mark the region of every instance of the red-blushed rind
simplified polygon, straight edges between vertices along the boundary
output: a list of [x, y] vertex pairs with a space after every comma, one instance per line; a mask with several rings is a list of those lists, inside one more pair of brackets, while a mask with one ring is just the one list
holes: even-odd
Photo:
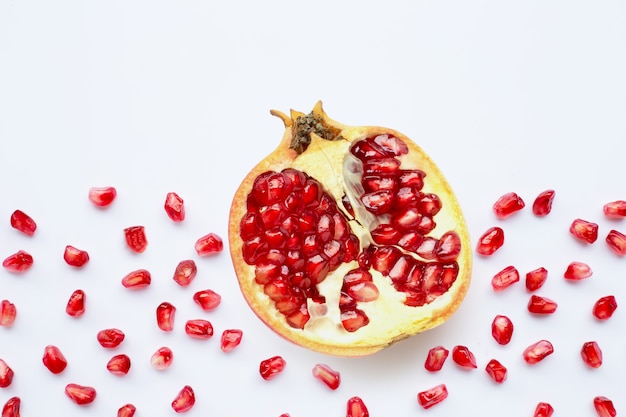
[[[398, 341], [442, 324], [458, 309], [469, 287], [471, 277], [472, 251], [468, 230], [459, 204], [448, 182], [430, 157], [408, 137], [392, 129], [372, 126], [354, 127], [341, 124], [329, 118], [323, 111], [319, 101], [313, 111], [317, 115], [321, 115], [327, 124], [339, 129], [342, 140], [328, 141], [314, 137], [307, 150], [299, 155], [289, 148], [292, 137], [291, 121], [301, 113], [292, 111], [291, 118], [279, 112], [271, 112], [283, 120], [286, 128], [281, 142], [277, 148], [253, 168], [242, 181], [233, 198], [229, 221], [229, 243], [231, 256], [240, 287], [245, 299], [257, 316], [278, 334], [296, 344], [320, 352], [338, 356], [361, 356], [374, 353]], [[347, 333], [341, 341], [334, 337], [325, 338], [307, 330], [295, 329], [288, 325], [283, 315], [276, 310], [272, 301], [263, 292], [263, 288], [254, 281], [254, 267], [245, 263], [242, 256], [243, 241], [240, 237], [240, 221], [246, 210], [246, 200], [255, 179], [260, 174], [269, 170], [279, 171], [288, 167], [300, 169], [323, 183], [329, 193], [339, 202], [343, 194], [343, 185], [338, 178], [343, 165], [343, 158], [353, 141], [380, 134], [389, 134], [403, 140], [409, 148], [411, 164], [427, 173], [427, 182], [424, 187], [424, 192], [433, 192], [441, 198], [443, 207], [436, 219], [437, 227], [430, 235], [440, 234], [448, 230], [457, 231], [462, 243], [461, 252], [457, 260], [459, 267], [458, 277], [449, 290], [430, 304], [420, 307], [405, 306], [401, 300], [387, 300], [393, 314], [383, 321], [394, 324], [386, 329], [381, 329], [372, 322], [353, 333]], [[340, 267], [325, 280], [331, 279], [331, 275], [345, 273], [351, 264], [346, 264], [346, 268]]]

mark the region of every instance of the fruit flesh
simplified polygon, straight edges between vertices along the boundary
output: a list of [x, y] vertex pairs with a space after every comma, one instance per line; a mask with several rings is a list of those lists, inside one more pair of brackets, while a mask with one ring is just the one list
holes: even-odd
[[[244, 180], [234, 197], [229, 226], [230, 250], [243, 294], [255, 313], [274, 330], [291, 341], [318, 351], [339, 355], [354, 356], [372, 353], [404, 338], [440, 324], [456, 310], [468, 288], [471, 265], [471, 251], [465, 223], [458, 204], [446, 180], [428, 156], [408, 138], [393, 130], [376, 127], [351, 127], [340, 124], [328, 118], [318, 104], [312, 113], [320, 115], [328, 130], [337, 140], [326, 140], [312, 133], [309, 145], [293, 140], [294, 120], [303, 115], [293, 111], [290, 117], [274, 111], [285, 123], [286, 129], [281, 145], [253, 169]], [[443, 239], [445, 232], [452, 231], [450, 248], [460, 243], [460, 253], [453, 255], [458, 265], [457, 279], [444, 291], [426, 304], [420, 301], [418, 307], [407, 305], [407, 293], [398, 290], [386, 275], [370, 267], [373, 283], [379, 294], [373, 303], [361, 302], [350, 313], [358, 322], [360, 310], [369, 319], [369, 325], [358, 325], [356, 330], [350, 331], [340, 321], [347, 316], [339, 307], [344, 275], [360, 266], [355, 256], [321, 274], [328, 274], [315, 286], [324, 304], [314, 303], [310, 299], [301, 314], [312, 316], [305, 322], [303, 330], [288, 323], [285, 315], [279, 312], [271, 299], [255, 279], [255, 266], [244, 261], [242, 253], [250, 254], [250, 248], [245, 246], [242, 237], [242, 219], [250, 202], [249, 198], [256, 178], [269, 172], [280, 172], [285, 169], [296, 170], [323, 184], [323, 190], [348, 220], [349, 231], [359, 239], [358, 253], [374, 243], [371, 232], [380, 224], [380, 217], [364, 211], [365, 203], [354, 190], [358, 188], [352, 166], [356, 157], [349, 151], [352, 145], [362, 139], [385, 135], [399, 139], [406, 144], [411, 157], [402, 159], [402, 170], [419, 170], [428, 173], [420, 193], [436, 195], [440, 200], [441, 212], [437, 215], [433, 230], [426, 235]], [[295, 143], [295, 147], [306, 147], [306, 151], [299, 154], [289, 146]], [[356, 219], [350, 217], [353, 208]], [[416, 258], [422, 263], [428, 260]]]

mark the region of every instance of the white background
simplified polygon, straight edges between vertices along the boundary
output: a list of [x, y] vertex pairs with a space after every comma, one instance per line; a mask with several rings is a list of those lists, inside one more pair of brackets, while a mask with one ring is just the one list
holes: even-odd
[[[0, 271], [0, 299], [11, 299], [19, 309], [14, 327], [0, 329], [0, 355], [17, 373], [11, 387], [0, 391], [0, 405], [13, 395], [22, 397], [22, 415], [112, 416], [127, 401], [137, 405], [137, 416], [174, 416], [169, 403], [185, 383], [196, 389], [197, 403], [188, 416], [344, 416], [347, 398], [361, 395], [372, 416], [531, 416], [538, 401], [550, 401], [559, 416], [594, 416], [592, 397], [603, 394], [614, 400], [619, 413], [625, 410], [626, 342], [622, 335], [626, 318], [621, 306], [609, 322], [597, 323], [589, 313], [595, 299], [612, 293], [626, 306], [625, 261], [610, 253], [603, 239], [612, 227], [626, 233], [626, 222], [604, 220], [602, 204], [626, 197], [624, 166], [626, 131], [626, 3], [617, 1], [332, 1], [304, 2], [274, 1], [0, 1], [0, 221], [0, 259], [22, 248], [35, 256], [35, 266], [22, 276]], [[273, 149], [282, 135], [282, 123], [269, 115], [269, 109], [309, 111], [320, 98], [330, 116], [346, 124], [391, 126], [413, 138], [439, 163], [462, 203], [474, 242], [491, 225], [502, 225], [506, 234], [505, 247], [489, 259], [476, 259], [470, 292], [458, 313], [442, 326], [369, 357], [354, 359], [327, 357], [284, 342], [255, 318], [241, 298], [227, 251], [213, 258], [198, 258], [192, 248], [196, 239], [212, 230], [225, 238], [231, 195], [250, 168]], [[528, 296], [522, 282], [498, 295], [490, 290], [491, 275], [510, 264], [524, 273], [541, 265], [549, 270], [548, 282], [539, 293], [559, 302], [559, 310], [551, 317], [531, 317], [525, 308]], [[429, 375], [422, 366], [428, 348], [438, 345], [467, 345], [476, 355], [479, 369], [467, 373], [448, 361], [441, 372]], [[528, 207], [507, 221], [496, 221], [490, 205], [508, 190], [520, 193]], [[578, 244], [567, 231], [576, 216], [600, 223], [600, 239], [592, 246]], [[552, 340], [556, 353], [532, 368], [521, 361], [521, 350], [542, 337]], [[491, 319], [498, 313], [509, 315], [517, 326], [510, 346], [497, 346], [490, 334]], [[65, 373], [53, 377], [40, 363], [44, 345], [58, 344], [70, 363]], [[91, 406], [81, 409], [64, 397], [63, 388], [69, 382], [95, 386], [99, 396]], [[144, 292], [130, 293], [118, 285], [122, 276], [137, 267], [152, 270], [154, 284]], [[150, 245], [143, 255], [132, 254], [124, 246], [122, 228], [138, 224], [145, 225]], [[154, 308], [164, 300], [178, 306], [176, 331], [165, 335], [154, 325]], [[190, 288], [180, 288], [170, 279], [176, 263], [184, 258], [196, 259], [200, 273]], [[334, 393], [311, 377], [311, 367], [322, 361], [342, 372], [342, 386]], [[88, 188], [113, 184], [120, 194], [112, 207], [99, 211], [86, 200]], [[416, 392], [446, 382], [450, 398], [426, 412], [417, 405]], [[189, 340], [182, 328], [188, 318], [209, 318], [217, 334], [209, 341]], [[187, 218], [182, 225], [170, 221], [161, 207], [167, 192], [176, 191], [185, 199]], [[580, 346], [587, 340], [598, 340], [606, 361], [599, 370], [586, 369], [579, 356]], [[278, 354], [287, 360], [287, 369], [277, 379], [265, 383], [258, 374], [259, 360]], [[212, 287], [224, 296], [220, 308], [205, 314], [190, 300], [194, 291]], [[97, 345], [95, 332], [106, 327], [122, 327], [128, 337], [114, 353]], [[19, 208], [34, 217], [40, 227], [31, 239], [9, 227], [10, 213]], [[74, 320], [63, 313], [68, 296], [77, 287], [87, 291], [87, 314]], [[83, 270], [71, 270], [61, 258], [67, 243], [88, 250], [92, 260]], [[553, 212], [546, 218], [534, 218], [529, 208], [539, 191], [556, 189]], [[561, 278], [566, 266], [573, 259], [590, 263], [595, 275], [574, 285]], [[132, 356], [132, 370], [124, 379], [110, 375], [104, 367], [110, 355], [123, 352]], [[219, 350], [219, 335], [224, 328], [243, 328], [245, 338], [238, 349], [226, 355]], [[151, 369], [148, 356], [163, 344], [174, 349], [174, 365], [164, 373]], [[496, 386], [483, 370], [490, 358], [499, 358], [509, 369], [508, 381]]]

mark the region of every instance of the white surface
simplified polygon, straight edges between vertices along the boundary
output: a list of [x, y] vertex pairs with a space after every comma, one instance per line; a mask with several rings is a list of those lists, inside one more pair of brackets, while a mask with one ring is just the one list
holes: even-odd
[[[112, 415], [127, 401], [138, 406], [137, 416], [174, 415], [169, 403], [185, 383], [194, 386], [198, 401], [188, 416], [343, 416], [348, 397], [361, 395], [373, 416], [531, 416], [537, 401], [550, 401], [559, 416], [593, 416], [593, 396], [612, 397], [619, 413], [626, 409], [623, 393], [626, 371], [623, 305], [609, 322], [596, 323], [589, 312], [595, 299], [612, 293], [625, 304], [624, 261], [610, 253], [603, 240], [610, 227], [626, 231], [626, 222], [605, 221], [600, 211], [604, 202], [626, 198], [623, 169], [626, 134], [626, 4], [616, 1], [547, 1], [508, 2], [478, 1], [360, 2], [321, 2], [0, 1], [0, 194], [0, 258], [24, 248], [35, 256], [35, 266], [22, 276], [0, 271], [0, 299], [11, 299], [20, 310], [13, 329], [0, 328], [0, 354], [17, 372], [11, 388], [0, 390], [0, 404], [16, 394], [22, 398], [22, 415]], [[378, 124], [398, 129], [422, 144], [446, 174], [463, 205], [474, 242], [491, 225], [502, 224], [508, 237], [504, 248], [490, 259], [476, 259], [472, 287], [459, 312], [447, 324], [364, 359], [327, 358], [282, 341], [251, 314], [238, 290], [227, 252], [199, 260], [192, 249], [196, 239], [212, 230], [225, 238], [231, 194], [250, 167], [273, 149], [282, 135], [282, 122], [269, 116], [269, 109], [308, 111], [319, 98], [332, 118], [348, 124]], [[525, 310], [528, 295], [521, 283], [499, 295], [490, 291], [490, 276], [511, 263], [523, 273], [543, 264], [551, 273], [541, 294], [559, 301], [557, 313], [545, 318], [531, 317]], [[543, 219], [534, 218], [528, 208], [509, 220], [497, 222], [490, 205], [503, 193], [516, 190], [530, 205], [537, 194], [549, 187], [557, 190], [552, 215]], [[477, 356], [479, 369], [465, 373], [449, 360], [439, 374], [428, 374], [422, 366], [428, 348], [466, 344]], [[104, 366], [112, 353], [96, 344], [96, 331], [115, 325], [125, 330], [128, 339], [115, 352], [127, 352], [134, 361], [129, 376], [120, 378], [109, 375]], [[592, 246], [578, 245], [567, 231], [576, 216], [599, 222], [601, 238]], [[155, 283], [144, 292], [130, 293], [118, 285], [122, 275], [141, 266], [152, 270]], [[517, 327], [512, 343], [498, 347], [490, 336], [490, 322], [497, 313], [509, 314]], [[535, 367], [524, 365], [520, 354], [527, 345], [544, 337], [553, 341], [556, 353]], [[122, 228], [140, 223], [146, 227], [150, 247], [136, 257], [123, 246]], [[44, 345], [57, 343], [70, 362], [66, 372], [54, 377], [40, 364]], [[82, 410], [64, 397], [63, 388], [69, 381], [97, 387], [98, 399]], [[111, 209], [99, 211], [87, 202], [87, 190], [94, 185], [115, 185], [120, 193]], [[178, 260], [196, 258], [200, 273], [190, 289], [177, 287], [170, 277]], [[154, 308], [166, 299], [178, 307], [176, 331], [166, 335], [154, 325]], [[416, 404], [417, 392], [443, 382], [449, 386], [450, 398], [426, 412]], [[207, 342], [190, 340], [181, 327], [187, 318], [211, 319], [217, 335]], [[311, 367], [322, 361], [342, 372], [342, 386], [333, 393], [311, 377]], [[177, 226], [167, 218], [162, 206], [167, 191], [176, 191], [185, 199], [188, 220]], [[34, 238], [23, 237], [9, 226], [9, 215], [18, 207], [33, 216], [40, 226]], [[267, 383], [258, 376], [258, 361], [280, 353], [288, 362], [285, 373]], [[578, 351], [586, 340], [598, 340], [606, 361], [599, 370], [585, 369]], [[207, 287], [222, 293], [223, 303], [217, 311], [204, 314], [191, 300], [192, 293]], [[62, 252], [67, 243], [88, 250], [92, 258], [86, 269], [75, 271], [63, 263]], [[76, 287], [87, 291], [87, 314], [77, 320], [64, 315], [65, 301]], [[572, 285], [563, 281], [562, 272], [572, 259], [590, 263], [594, 277]], [[244, 329], [243, 345], [226, 356], [219, 349], [219, 333], [230, 326]], [[164, 344], [175, 350], [174, 366], [163, 373], [149, 367], [149, 354]], [[502, 386], [492, 383], [482, 368], [493, 356], [509, 367], [509, 378]]]

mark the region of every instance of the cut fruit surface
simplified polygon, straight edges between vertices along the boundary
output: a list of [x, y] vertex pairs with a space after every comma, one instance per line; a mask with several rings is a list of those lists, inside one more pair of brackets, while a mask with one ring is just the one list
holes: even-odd
[[233, 199], [229, 223], [229, 239], [231, 255], [243, 295], [255, 313], [271, 328], [290, 341], [313, 350], [341, 356], [356, 356], [373, 353], [395, 342], [443, 323], [457, 310], [469, 287], [472, 256], [468, 231], [458, 202], [444, 176], [424, 151], [409, 138], [396, 131], [380, 127], [353, 127], [341, 124], [329, 118], [318, 103], [308, 115], [293, 110], [289, 116], [272, 110], [285, 123], [285, 133], [278, 148], [252, 169], [242, 182]]

